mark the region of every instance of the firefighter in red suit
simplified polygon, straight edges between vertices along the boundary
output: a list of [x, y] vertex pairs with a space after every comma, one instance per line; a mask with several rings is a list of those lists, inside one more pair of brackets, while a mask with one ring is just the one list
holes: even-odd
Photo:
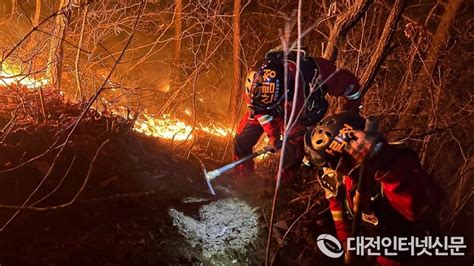
[[[251, 71], [246, 79], [245, 94], [248, 110], [239, 124], [234, 141], [234, 159], [239, 159], [251, 153], [261, 136], [265, 132], [272, 146], [277, 147], [281, 142], [280, 137], [284, 130], [284, 113], [289, 118], [293, 105], [296, 105], [296, 114], [300, 113], [295, 125], [289, 133], [290, 136], [305, 129], [309, 125], [313, 125], [323, 118], [329, 105], [325, 99], [326, 94], [342, 98], [342, 109], [357, 111], [361, 103], [360, 88], [357, 78], [350, 72], [346, 70], [337, 70], [333, 63], [322, 58], [313, 58], [307, 55], [305, 50], [300, 50], [300, 75], [296, 101], [294, 101], [295, 85], [297, 67], [296, 62], [297, 55], [295, 51], [289, 53], [286, 58], [278, 48], [267, 53], [263, 62], [257, 71]], [[292, 179], [304, 156], [303, 136], [299, 136], [288, 141], [282, 175], [282, 183]], [[237, 167], [237, 174], [242, 178], [247, 178], [254, 174], [254, 162], [251, 160]], [[285, 86], [284, 67], [286, 59], [287, 77]]]
[[[325, 118], [305, 135], [305, 149], [309, 161], [320, 169], [318, 178], [328, 200], [338, 239], [345, 246], [351, 231], [351, 221], [353, 209], [353, 199], [357, 185], [359, 165], [364, 161], [367, 177], [374, 181], [367, 196], [369, 200], [362, 208], [362, 223], [365, 233], [383, 236], [421, 236], [430, 231], [435, 231], [436, 211], [439, 205], [441, 192], [439, 188], [422, 167], [416, 153], [410, 148], [404, 144], [388, 144], [382, 136], [368, 134], [363, 132], [365, 121], [358, 113], [350, 112], [342, 112]], [[409, 258], [402, 254], [397, 257], [388, 257], [380, 256], [376, 258], [377, 263], [384, 265], [403, 265]]]

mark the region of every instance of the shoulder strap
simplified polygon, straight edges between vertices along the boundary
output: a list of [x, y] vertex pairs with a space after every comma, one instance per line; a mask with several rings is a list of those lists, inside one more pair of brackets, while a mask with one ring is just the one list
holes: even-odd
[[[278, 57], [281, 61], [284, 57], [284, 53], [283, 49], [280, 44], [279, 46], [273, 48], [268, 51], [265, 55], [265, 59], [269, 59], [273, 57]], [[307, 49], [306, 47], [302, 47], [299, 51], [300, 51], [302, 60], [305, 61], [307, 60], [312, 57], [308, 54]], [[288, 59], [293, 59], [293, 61], [296, 61], [296, 58], [298, 51], [296, 48], [290, 48], [288, 52]]]

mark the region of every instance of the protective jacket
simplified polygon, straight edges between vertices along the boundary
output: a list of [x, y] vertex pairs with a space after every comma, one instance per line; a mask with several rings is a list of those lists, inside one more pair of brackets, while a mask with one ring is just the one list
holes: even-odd
[[[249, 108], [239, 124], [234, 141], [234, 159], [239, 159], [251, 153], [255, 144], [256, 144], [264, 131], [272, 144], [279, 139], [285, 127], [284, 123], [285, 119], [284, 114], [286, 113], [288, 119], [294, 104], [296, 116], [295, 125], [289, 133], [290, 136], [304, 130], [306, 126], [314, 125], [322, 119], [327, 109], [327, 101], [323, 98], [327, 94], [341, 98], [343, 110], [353, 110], [358, 111], [361, 101], [360, 85], [357, 79], [349, 70], [337, 70], [333, 62], [320, 58], [312, 58], [303, 53], [301, 56], [299, 86], [297, 92], [293, 82], [288, 87], [287, 99], [279, 104], [277, 108], [257, 112]], [[289, 180], [294, 176], [294, 171], [299, 165], [304, 156], [304, 149], [303, 136], [292, 139], [288, 142], [282, 176], [283, 181]], [[295, 81], [297, 72], [296, 53], [290, 53], [286, 61], [290, 80]], [[249, 161], [237, 167], [237, 172], [243, 176], [253, 172], [254, 162]], [[269, 52], [265, 57], [282, 56], [282, 52]], [[246, 103], [250, 104], [247, 96]]]
[[[362, 206], [363, 218], [362, 224], [365, 230], [364, 235], [391, 236], [423, 236], [428, 231], [435, 232], [437, 227], [436, 210], [439, 205], [441, 193], [439, 189], [422, 167], [416, 153], [408, 147], [402, 144], [392, 145], [387, 144], [375, 160], [367, 162], [368, 173], [375, 181], [369, 196], [372, 200], [366, 206]], [[337, 237], [342, 243], [346, 243], [351, 231], [353, 206], [353, 198], [357, 187], [358, 169], [354, 169], [342, 177], [342, 182], [320, 179], [322, 185], [326, 191], [326, 196], [330, 202], [330, 208], [336, 230]], [[402, 254], [396, 258], [378, 257], [377, 262], [382, 265], [400, 265], [407, 258]], [[330, 178], [327, 174], [324, 178]], [[334, 189], [339, 185], [339, 189]]]

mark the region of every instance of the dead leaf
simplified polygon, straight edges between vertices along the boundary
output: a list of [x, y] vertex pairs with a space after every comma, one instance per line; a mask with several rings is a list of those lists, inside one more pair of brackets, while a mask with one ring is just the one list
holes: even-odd
[[278, 228], [286, 231], [289, 228], [285, 220], [282, 220], [278, 221], [278, 222], [273, 225]]

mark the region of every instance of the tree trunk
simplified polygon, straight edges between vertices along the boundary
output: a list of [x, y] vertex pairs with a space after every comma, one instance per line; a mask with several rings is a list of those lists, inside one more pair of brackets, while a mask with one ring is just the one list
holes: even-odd
[[[35, 11], [34, 16], [32, 20], [32, 25], [33, 27], [37, 27], [39, 23], [41, 14], [41, 9], [42, 5], [41, 0], [36, 0], [35, 7]], [[42, 121], [47, 119], [47, 114], [45, 106], [43, 89], [41, 86], [38, 91], [40, 101], [42, 117]], [[32, 38], [28, 44], [28, 49], [26, 50], [30, 51], [34, 50], [35, 42], [33, 38]], [[34, 58], [32, 61], [35, 62]], [[36, 73], [36, 69], [35, 67], [35, 71]], [[35, 65], [37, 64], [32, 63]]]
[[14, 17], [16, 10], [16, 0], [11, 0], [11, 5], [12, 9], [11, 7], [10, 19], [14, 19]]
[[79, 42], [77, 49], [75, 64], [75, 69], [76, 83], [78, 92], [78, 96], [81, 102], [84, 101], [84, 97], [85, 97], [82, 86], [81, 82], [80, 73], [80, 56], [81, 50], [83, 43], [84, 32], [85, 28], [85, 24], [87, 17], [89, 9], [89, 5], [86, 5], [84, 10], [82, 22], [81, 27]]
[[36, 0], [35, 12], [34, 17], [32, 22], [34, 27], [38, 26], [40, 18], [41, 12], [41, 0]]
[[181, 81], [184, 77], [182, 75], [180, 65], [181, 60], [182, 30], [182, 17], [183, 11], [182, 0], [175, 0], [174, 17], [174, 45], [174, 55], [173, 68], [171, 73], [169, 79], [172, 80], [173, 87], [179, 88], [181, 85]]
[[[454, 0], [448, 2], [445, 7], [445, 11], [432, 38], [431, 46], [429, 48], [422, 66], [413, 84], [411, 91], [411, 96], [408, 100], [407, 107], [404, 113], [400, 117], [397, 127], [413, 128], [409, 125], [414, 121], [412, 121], [422, 106], [421, 101], [423, 98], [428, 96], [432, 81], [432, 74], [437, 64], [440, 54], [443, 50], [445, 44], [449, 38], [449, 31], [452, 25], [463, 0]], [[439, 91], [435, 91], [433, 95], [440, 95]]]
[[238, 103], [241, 96], [241, 69], [240, 56], [241, 48], [240, 50], [241, 43], [240, 45], [241, 31], [241, 20], [240, 16], [241, 8], [241, 0], [234, 0], [233, 19], [233, 84], [231, 96], [231, 102], [230, 107], [232, 116], [234, 117], [238, 115], [237, 113], [239, 109]]
[[67, 28], [70, 18], [71, 0], [61, 0], [59, 7], [59, 13], [56, 18], [51, 42], [49, 55], [48, 60], [48, 76], [51, 80], [51, 85], [55, 87], [56, 91], [59, 93], [61, 89], [61, 81], [63, 54], [63, 43], [67, 32]]
[[348, 31], [359, 21], [362, 16], [368, 9], [373, 2], [373, 0], [357, 0], [345, 13], [338, 15], [335, 23], [331, 31], [325, 51], [323, 57], [329, 60], [334, 61], [337, 59], [339, 47], [342, 43]]
[[175, 47], [174, 62], [176, 66], [178, 66], [180, 62], [181, 41], [182, 27], [182, 0], [176, 0], [174, 13], [175, 15]]
[[402, 13], [405, 7], [406, 1], [404, 0], [396, 0], [393, 6], [385, 24], [384, 29], [382, 33], [376, 48], [372, 55], [368, 65], [360, 81], [363, 95], [368, 89], [373, 81], [377, 73], [389, 50], [390, 46], [391, 39], [395, 30]]

